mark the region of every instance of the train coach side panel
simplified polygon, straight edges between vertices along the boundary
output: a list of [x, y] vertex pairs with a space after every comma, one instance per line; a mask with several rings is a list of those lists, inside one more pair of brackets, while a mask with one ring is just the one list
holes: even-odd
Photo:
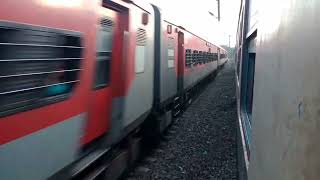
[[227, 52], [224, 50], [220, 49], [219, 52], [220, 52], [219, 55], [218, 66], [222, 66], [224, 64], [228, 61]]
[[250, 156], [249, 175], [249, 180], [268, 180], [272, 179], [291, 180], [296, 179], [315, 180], [320, 178], [320, 160], [319, 156], [320, 148], [319, 138], [320, 132], [320, 80], [319, 82], [320, 57], [319, 53], [320, 49], [320, 36], [319, 32], [320, 28], [319, 21], [320, 3], [318, 0], [302, 1], [273, 1], [264, 1], [259, 12], [260, 17], [257, 32], [257, 47], [255, 73], [254, 95], [253, 99], [252, 136], [252, 152]]
[[188, 68], [188, 72], [185, 74], [184, 79], [184, 89], [187, 89], [191, 87], [217, 69], [217, 61], [212, 61], [214, 62], [210, 62], [204, 65], [201, 66], [203, 67], [199, 67], [195, 66], [195, 67]]
[[[207, 76], [211, 73], [212, 73], [217, 69], [217, 65], [218, 61], [214, 60], [209, 62], [198, 64], [197, 65], [194, 58], [192, 59], [193, 63], [191, 66], [187, 67], [188, 66], [185, 67], [184, 82], [184, 88], [185, 90], [190, 88]], [[191, 49], [193, 53], [194, 50], [198, 51], [214, 53], [217, 53], [216, 49], [218, 49], [214, 45], [209, 43], [202, 39], [188, 32], [185, 32], [185, 41], [184, 46], [185, 50], [187, 49]], [[191, 56], [194, 57], [194, 55]]]
[[[154, 20], [153, 11], [151, 5], [147, 6], [143, 6], [144, 9], [141, 8], [132, 4], [125, 4], [123, 1], [119, 2], [127, 6], [128, 12], [122, 14], [127, 17], [127, 22], [123, 22], [128, 28], [124, 30], [123, 49], [123, 57], [118, 65], [117, 69], [113, 71], [113, 84], [122, 84], [118, 89], [113, 91], [112, 116], [112, 126], [111, 131], [112, 141], [116, 142], [140, 124], [146, 117], [151, 110], [153, 101], [154, 71]], [[123, 74], [122, 78], [118, 78], [116, 75], [119, 71]], [[143, 22], [146, 17], [147, 21]]]
[[[136, 16], [132, 15], [131, 21], [135, 22], [131, 28], [136, 30], [138, 34], [139, 31], [144, 33], [142, 35], [136, 34], [142, 37], [137, 37], [136, 41], [135, 54], [135, 72], [133, 81], [125, 98], [124, 114], [124, 118], [123, 125], [127, 126], [142, 115], [150, 110], [152, 106], [153, 98], [154, 63], [153, 59], [154, 55], [153, 53], [154, 51], [153, 47], [154, 43], [153, 38], [154, 40], [153, 29], [154, 26], [151, 15], [149, 18], [149, 23], [147, 26], [135, 25], [140, 23], [140, 18], [134, 19], [142, 13], [138, 13]], [[140, 39], [144, 39], [145, 43], [140, 45]], [[142, 62], [140, 63], [136, 61]]]
[[[65, 79], [57, 82], [55, 78], [47, 79], [43, 76], [32, 75], [27, 77], [20, 73], [22, 81], [17, 85], [11, 84], [4, 86], [2, 83], [11, 83], [16, 81], [1, 81], [1, 113], [9, 107], [13, 105], [17, 108], [8, 115], [2, 114], [0, 120], [0, 179], [26, 179], [41, 180], [46, 179], [75, 160], [80, 146], [80, 139], [83, 134], [82, 129], [86, 119], [89, 95], [93, 78], [92, 74], [94, 54], [95, 34], [95, 25], [98, 21], [97, 16], [94, 12], [99, 3], [98, 1], [85, 0], [81, 1], [77, 0], [67, 3], [53, 1], [27, 0], [15, 1], [3, 0], [0, 7], [1, 35], [1, 48], [12, 48], [15, 50], [0, 52], [1, 60], [11, 61], [16, 60], [26, 61], [24, 66], [19, 65], [20, 62], [1, 72], [21, 73], [21, 71], [30, 73], [30, 68], [40, 74], [49, 67], [56, 68], [56, 66], [49, 66], [50, 62], [57, 61], [59, 66], [68, 78], [77, 77], [73, 80]], [[67, 65], [72, 60], [80, 62], [77, 68], [69, 71], [79, 71], [75, 76], [68, 76], [64, 68], [70, 68], [59, 63], [65, 61]], [[15, 92], [23, 94], [10, 99], [8, 94], [3, 94], [3, 88], [17, 88], [26, 87]], [[17, 107], [13, 101], [17, 101], [21, 106]], [[2, 37], [8, 32], [13, 34]], [[33, 103], [25, 105], [31, 99]], [[5, 44], [6, 39], [12, 43]], [[69, 93], [65, 90], [72, 87]], [[13, 47], [13, 43], [20, 45]], [[37, 63], [30, 63], [36, 59]], [[61, 88], [47, 88], [53, 86]], [[50, 75], [56, 72], [51, 70]], [[21, 92], [29, 92], [29, 95]], [[62, 48], [66, 51], [58, 50]], [[68, 95], [62, 97], [58, 95]], [[13, 51], [16, 53], [8, 53]], [[32, 79], [26, 78], [35, 77]]]

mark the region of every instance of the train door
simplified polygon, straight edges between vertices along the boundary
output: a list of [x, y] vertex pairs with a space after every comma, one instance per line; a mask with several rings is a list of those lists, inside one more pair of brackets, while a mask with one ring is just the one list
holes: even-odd
[[111, 64], [115, 57], [115, 53], [111, 53], [115, 50], [114, 42], [121, 37], [116, 33], [118, 19], [119, 17], [118, 12], [112, 10], [101, 6], [99, 13], [99, 17], [97, 25], [96, 40], [96, 46], [95, 67], [93, 73], [93, 82], [90, 101], [89, 108], [88, 120], [86, 125], [85, 134], [82, 140], [82, 144], [86, 144], [99, 137], [105, 134], [108, 130], [110, 125], [112, 97], [110, 77], [111, 73]]
[[178, 79], [177, 86], [178, 84], [177, 91], [178, 89], [178, 94], [180, 94], [183, 92], [184, 86], [183, 88], [184, 74], [184, 64], [185, 66], [184, 59], [184, 34], [183, 32], [179, 32], [178, 35]]

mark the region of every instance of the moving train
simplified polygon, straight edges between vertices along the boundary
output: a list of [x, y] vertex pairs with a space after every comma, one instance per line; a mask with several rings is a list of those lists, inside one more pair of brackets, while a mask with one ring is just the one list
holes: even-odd
[[0, 7], [0, 150], [0, 179], [30, 179], [34, 180], [53, 179], [71, 179], [75, 172], [85, 168], [87, 164], [94, 162], [102, 153], [107, 151], [148, 121], [148, 128], [155, 132], [164, 130], [181, 110], [184, 104], [191, 101], [192, 95], [200, 82], [215, 73], [227, 60], [227, 55], [224, 49], [167, 20], [158, 7], [146, 3], [127, 0], [68, 0], [3, 0]]
[[236, 58], [237, 95], [238, 101], [238, 111], [240, 130], [239, 135], [241, 151], [239, 159], [240, 169], [240, 179], [259, 180], [320, 180], [320, 160], [319, 156], [320, 150], [319, 137], [320, 133], [320, 113], [319, 109], [320, 85], [319, 76], [320, 62], [319, 49], [320, 45], [319, 22], [320, 3], [316, 0], [305, 1], [299, 0], [272, 1], [254, 0], [242, 0], [239, 16], [237, 37]]

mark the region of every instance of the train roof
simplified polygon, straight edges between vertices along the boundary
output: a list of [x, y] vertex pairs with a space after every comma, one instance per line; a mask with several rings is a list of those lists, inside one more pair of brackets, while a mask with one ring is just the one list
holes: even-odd
[[153, 14], [153, 10], [151, 4], [145, 1], [137, 0], [103, 0], [104, 3], [111, 2], [113, 2], [125, 7], [130, 7], [130, 5], [133, 5], [150, 14]]
[[188, 30], [182, 26], [177, 25], [167, 20], [164, 20], [164, 21], [177, 27], [185, 31], [186, 32], [187, 32], [205, 41], [225, 51], [227, 51], [219, 45], [218, 45], [207, 40]]
[[161, 8], [160, 8], [157, 6], [153, 4], [150, 4], [153, 6], [158, 9], [158, 10], [162, 15], [165, 18], [163, 18], [165, 22], [166, 22], [179, 28], [185, 31], [186, 32], [187, 32], [205, 41], [208, 43], [209, 43], [225, 51], [227, 51], [219, 45], [216, 44], [209, 41], [204, 38], [203, 38], [192, 32], [182, 26], [178, 25], [174, 23], [172, 22], [174, 21], [168, 20], [168, 19], [165, 14], [162, 14], [162, 13], [161, 10], [162, 12]]
[[[120, 4], [125, 5], [124, 3], [132, 4], [149, 13], [151, 13], [153, 14], [152, 6], [155, 6], [153, 7], [157, 8], [164, 18], [164, 21], [177, 27], [183, 30], [184, 31], [189, 33], [205, 41], [206, 42], [211, 44], [225, 51], [226, 51], [225, 49], [220, 46], [205, 39], [192, 32], [188, 30], [182, 26], [176, 24], [172, 21], [167, 19], [165, 15], [165, 12], [164, 15], [161, 11], [161, 8], [153, 4], [151, 4], [147, 2], [139, 0], [110, 0], [112, 1]], [[103, 0], [105, 1], [107, 0]]]

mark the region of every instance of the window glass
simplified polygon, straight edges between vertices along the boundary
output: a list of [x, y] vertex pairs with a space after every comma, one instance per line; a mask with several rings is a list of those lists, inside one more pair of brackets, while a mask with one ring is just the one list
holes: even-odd
[[248, 76], [247, 81], [247, 85], [246, 102], [246, 108], [249, 118], [250, 122], [251, 120], [252, 109], [253, 95], [254, 78], [255, 68], [255, 53], [249, 53], [248, 66], [248, 70], [247, 74]]
[[168, 68], [173, 68], [174, 66], [174, 56], [175, 52], [174, 49], [175, 41], [174, 43], [174, 38], [169, 37], [168, 39], [167, 52]]
[[98, 29], [97, 40], [96, 64], [96, 68], [95, 83], [94, 88], [100, 88], [104, 87], [108, 85], [110, 80], [110, 67], [111, 63], [112, 47], [112, 30], [113, 24], [111, 20], [107, 19], [102, 19], [100, 25]]
[[139, 28], [137, 31], [137, 40], [136, 44], [137, 44], [135, 52], [135, 71], [136, 73], [140, 73], [144, 72], [145, 67], [145, 63], [146, 39], [146, 31], [143, 29]]
[[198, 51], [196, 50], [194, 50], [192, 56], [192, 62], [193, 60], [192, 64], [195, 65], [199, 64], [198, 63], [199, 55], [198, 56]]
[[185, 64], [187, 67], [191, 67], [192, 65], [192, 64], [193, 58], [192, 60], [193, 56], [192, 58], [192, 53], [191, 49], [186, 49], [185, 56]]
[[11, 23], [0, 23], [0, 117], [22, 111], [28, 110], [66, 99], [72, 91], [76, 83], [80, 81], [79, 77], [81, 56], [83, 47], [81, 45], [81, 38], [80, 34], [56, 29]]
[[175, 53], [174, 49], [168, 49], [168, 67], [170, 68], [174, 67], [174, 53]]
[[145, 46], [138, 46], [136, 47], [135, 56], [135, 71], [136, 73], [140, 73], [144, 72], [145, 60]]

